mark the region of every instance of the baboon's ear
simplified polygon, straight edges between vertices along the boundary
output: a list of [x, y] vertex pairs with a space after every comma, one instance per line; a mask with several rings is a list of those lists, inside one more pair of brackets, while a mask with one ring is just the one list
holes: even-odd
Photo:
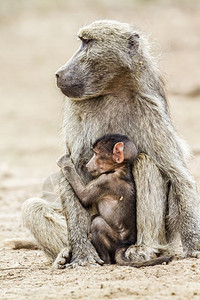
[[119, 142], [115, 144], [113, 150], [113, 160], [118, 163], [122, 163], [124, 160], [124, 144], [123, 142]]
[[139, 47], [139, 38], [140, 38], [139, 34], [135, 33], [133, 33], [129, 38], [129, 47], [130, 51], [129, 52], [130, 56], [134, 56], [136, 53]]

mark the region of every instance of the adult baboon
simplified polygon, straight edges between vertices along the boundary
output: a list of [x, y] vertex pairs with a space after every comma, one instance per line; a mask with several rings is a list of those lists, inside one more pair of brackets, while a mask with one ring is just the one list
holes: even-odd
[[[91, 156], [90, 144], [102, 135], [116, 133], [127, 135], [133, 141], [140, 153], [134, 165], [133, 170], [137, 193], [137, 244], [131, 246], [126, 252], [127, 258], [137, 261], [151, 259], [164, 247], [170, 244], [180, 235], [185, 255], [190, 256], [200, 256], [200, 226], [199, 203], [195, 183], [188, 170], [186, 164], [187, 149], [175, 131], [170, 118], [163, 82], [153, 58], [150, 54], [148, 44], [144, 37], [136, 32], [130, 25], [114, 21], [97, 21], [80, 30], [78, 35], [82, 42], [81, 46], [68, 63], [59, 69], [56, 73], [58, 87], [67, 97], [65, 107], [63, 127], [67, 152], [70, 152], [74, 164], [84, 183], [88, 183], [91, 178], [85, 168], [85, 164]], [[68, 231], [72, 255], [71, 265], [83, 265], [101, 263], [95, 250], [87, 238], [90, 228], [90, 214], [82, 207], [64, 176], [60, 173], [60, 193], [63, 209], [67, 222], [67, 227], [59, 214], [46, 201], [39, 199], [30, 199], [25, 202], [23, 212], [23, 218], [26, 225], [33, 233], [46, 252], [53, 258], [61, 251], [56, 262], [58, 266], [67, 263], [69, 251], [69, 245], [67, 237]]]
[[58, 164], [67, 180], [70, 184], [84, 207], [88, 207], [94, 204], [97, 206], [97, 213], [93, 218], [91, 225], [90, 239], [102, 260], [107, 264], [116, 263], [123, 266], [130, 266], [138, 268], [145, 266], [152, 266], [170, 262], [172, 257], [163, 256], [143, 262], [131, 262], [125, 256], [126, 251], [130, 245], [136, 244], [137, 239], [136, 216], [136, 193], [134, 180], [132, 172], [133, 167], [133, 163], [137, 156], [138, 152], [133, 142], [124, 135], [114, 134], [101, 137], [94, 143], [92, 148], [94, 153], [91, 159], [86, 166], [88, 170], [95, 178], [86, 185], [82, 181], [69, 155], [64, 155], [58, 160]]

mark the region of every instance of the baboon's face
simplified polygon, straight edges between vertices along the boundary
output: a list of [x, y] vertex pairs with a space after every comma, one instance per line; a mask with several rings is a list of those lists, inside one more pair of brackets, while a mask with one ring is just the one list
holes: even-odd
[[128, 24], [124, 24], [112, 21], [98, 21], [80, 30], [78, 35], [82, 43], [80, 47], [70, 60], [56, 72], [57, 81], [57, 85], [66, 96], [79, 100], [112, 93], [122, 84], [123, 84], [124, 78], [130, 71], [130, 67], [132, 64], [133, 56], [137, 55], [139, 35], [135, 33], [132, 33]]
[[114, 169], [115, 164], [112, 158], [112, 153], [108, 153], [106, 150], [102, 149], [99, 149], [98, 147], [94, 149], [94, 154], [93, 156], [87, 164], [86, 166], [89, 172], [95, 177]]

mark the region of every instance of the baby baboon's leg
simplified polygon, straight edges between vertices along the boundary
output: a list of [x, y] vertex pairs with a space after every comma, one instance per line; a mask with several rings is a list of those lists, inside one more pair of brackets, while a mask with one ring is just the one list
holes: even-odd
[[165, 227], [166, 201], [167, 203], [167, 186], [162, 177], [158, 169], [151, 158], [145, 154], [140, 154], [134, 164], [133, 171], [134, 178], [136, 186], [137, 198], [137, 244], [132, 246], [128, 248], [126, 252], [126, 256], [129, 260], [133, 260], [134, 262], [148, 260], [154, 258], [155, 254], [159, 252], [159, 248], [161, 248], [166, 244]]
[[75, 267], [79, 265], [82, 266], [88, 265], [92, 265], [97, 263], [102, 264], [103, 262], [99, 257], [94, 247], [89, 240], [88, 236], [90, 232], [91, 218], [88, 212], [83, 207], [63, 174], [60, 180], [60, 194], [63, 208], [66, 218], [68, 226], [69, 238], [71, 247], [72, 257], [70, 266]]
[[32, 198], [25, 201], [22, 208], [22, 212], [23, 222], [26, 227], [30, 230], [36, 239], [50, 259], [53, 260], [57, 257], [58, 253], [64, 248], [68, 248], [70, 251], [68, 236], [68, 231], [66, 221], [64, 216], [63, 216], [57, 211], [46, 201], [42, 199], [38, 198]]
[[92, 221], [91, 228], [91, 240], [97, 251], [101, 259], [107, 264], [111, 264], [114, 260], [115, 252], [117, 248], [119, 245], [119, 240], [117, 236], [117, 234], [107, 223], [102, 217], [98, 216]]

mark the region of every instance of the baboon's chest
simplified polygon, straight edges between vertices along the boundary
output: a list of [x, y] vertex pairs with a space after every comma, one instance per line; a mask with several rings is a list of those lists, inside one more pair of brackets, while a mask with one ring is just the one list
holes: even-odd
[[91, 146], [96, 140], [98, 138], [106, 134], [120, 134], [127, 135], [137, 146], [139, 133], [138, 121], [138, 117], [134, 103], [117, 102], [117, 99], [114, 99], [114, 102], [110, 101], [105, 101], [105, 99], [99, 103], [95, 101], [89, 100], [84, 104], [76, 103], [68, 107], [67, 114], [64, 121], [64, 125], [66, 144], [70, 151], [72, 158], [81, 177], [88, 178], [87, 182], [90, 178], [84, 165], [88, 162], [92, 155]]

